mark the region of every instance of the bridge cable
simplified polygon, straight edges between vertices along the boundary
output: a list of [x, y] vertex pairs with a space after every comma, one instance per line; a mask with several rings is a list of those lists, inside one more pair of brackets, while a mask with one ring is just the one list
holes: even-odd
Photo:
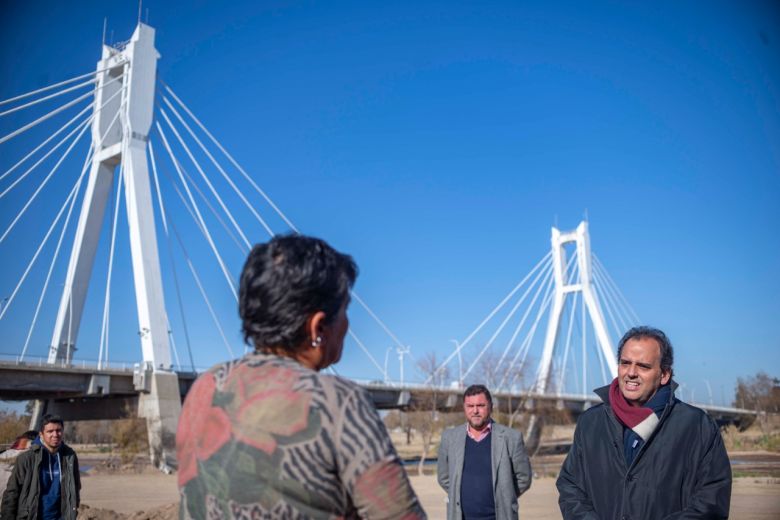
[[596, 294], [603, 296], [605, 306], [612, 309], [617, 320], [615, 321], [619, 322], [620, 328], [616, 328], [616, 336], [619, 337], [628, 329], [627, 322], [620, 306], [617, 304], [611, 289], [607, 284], [597, 269], [593, 269], [593, 284], [596, 290]]
[[253, 215], [269, 234], [270, 236], [274, 236], [274, 233], [266, 222], [259, 214], [230, 177], [216, 160], [190, 127], [184, 120], [176, 109], [171, 103], [167, 97], [163, 97], [163, 100], [168, 106], [172, 112], [211, 161], [240, 199]]
[[63, 81], [23, 94], [1, 101], [0, 102], [0, 106], [17, 101], [21, 99], [65, 85], [109, 70], [123, 64], [123, 62], [120, 63], [107, 68], [88, 73]]
[[[529, 285], [526, 291], [516, 303], [501, 323], [497, 329], [483, 347], [462, 376], [465, 378], [477, 364], [488, 348], [490, 348], [495, 340], [505, 327], [508, 322], [514, 315], [517, 310], [524, 301], [527, 296], [534, 287], [541, 276], [545, 273], [550, 273], [552, 269], [552, 263], [547, 270], [540, 270], [535, 279]], [[513, 339], [517, 336], [514, 333], [497, 364], [497, 368], [501, 366]], [[534, 299], [521, 320], [521, 325], [523, 324], [533, 304]], [[540, 284], [537, 295], [542, 286]]]
[[[185, 341], [190, 361], [192, 371], [195, 372], [195, 367], [193, 358], [190, 338], [184, 311], [183, 304], [177, 272], [175, 265], [174, 256], [170, 234], [168, 228], [164, 205], [159, 182], [155, 156], [151, 139], [148, 145], [158, 203], [160, 210], [163, 226], [166, 237], [166, 241], [169, 253], [168, 255], [171, 266], [180, 314], [184, 331]], [[171, 340], [174, 336], [171, 332]]]
[[[402, 349], [406, 347], [389, 328], [357, 293], [353, 289], [350, 292], [351, 297], [355, 299], [366, 311], [369, 315], [385, 332], [396, 344], [397, 347]], [[365, 351], [372, 362], [378, 367], [379, 365], [377, 361], [369, 352]], [[406, 353], [412, 360], [415, 364], [417, 362], [409, 347], [409, 349]], [[384, 369], [380, 369], [380, 372], [386, 377]], [[357, 338], [353, 331], [351, 335], [355, 338]]]
[[[64, 143], [76, 132], [83, 126], [87, 125], [94, 120], [97, 114], [114, 97], [122, 91], [120, 90], [112, 96], [97, 110], [94, 111], [92, 115], [86, 118], [74, 128], [54, 146], [4, 190], [0, 195], [0, 199], [14, 188], [20, 182]], [[94, 108], [94, 103], [89, 103], [74, 119], [78, 118], [82, 114], [86, 112], [90, 108]], [[33, 153], [62, 130], [62, 128], [51, 136], [32, 152]], [[24, 159], [5, 173], [0, 179], [4, 177], [18, 165], [29, 157], [30, 153]], [[65, 124], [69, 126], [72, 121]]]
[[359, 296], [353, 291], [350, 291], [351, 296], [365, 309], [368, 313], [393, 340], [398, 347], [402, 348], [406, 347], [397, 337]]
[[358, 345], [364, 353], [368, 356], [370, 360], [385, 377], [387, 377], [385, 370], [380, 366], [374, 357], [373, 357], [365, 346], [352, 330], [352, 328], [348, 329], [348, 333]]
[[[545, 294], [543, 297], [542, 302], [538, 309], [534, 322], [529, 330], [523, 344], [513, 359], [509, 367], [505, 373], [505, 376], [512, 374], [512, 379], [507, 386], [511, 387], [517, 379], [523, 372], [530, 347], [542, 316], [549, 307], [552, 301], [554, 281], [554, 277], [550, 275]], [[522, 352], [522, 356], [517, 370], [514, 369], [517, 359]]]
[[[613, 323], [616, 327], [616, 337], [620, 338], [629, 328], [620, 308], [616, 303], [606, 283], [596, 269], [593, 273], [594, 286], [597, 290], [597, 294], [603, 295], [607, 311], [611, 316], [613, 312], [617, 320], [613, 319]], [[620, 328], [618, 329], [615, 321], [619, 322]]]
[[[76, 138], [71, 143], [47, 176], [44, 179], [36, 190], [28, 200], [4, 233], [0, 238], [1, 244], [7, 236], [35, 199], [40, 192], [44, 187], [76, 144], [80, 139], [88, 127], [88, 122], [94, 119], [95, 115], [94, 113], [84, 124]], [[110, 129], [113, 125], [119, 113], [117, 112], [108, 128]], [[9, 187], [0, 197], [8, 191], [12, 187]], [[100, 142], [102, 143], [105, 137], [105, 133]]]
[[[515, 355], [512, 359], [509, 366], [505, 371], [498, 388], [502, 387], [508, 377], [512, 374], [512, 379], [509, 384], [510, 387], [518, 377], [522, 375], [522, 371], [525, 365], [525, 361], [536, 331], [539, 321], [545, 310], [549, 305], [551, 300], [551, 290], [553, 286], [554, 278], [554, 268], [551, 261], [545, 272], [546, 273], [528, 307], [522, 321], [517, 328], [513, 336], [516, 338], [530, 313], [533, 309], [539, 296], [545, 287], [545, 292], [533, 323]], [[514, 373], [514, 368], [521, 355], [520, 365], [516, 373]]]
[[[532, 269], [504, 298], [488, 315], [477, 327], [462, 343], [459, 343], [454, 352], [449, 355], [439, 366], [446, 366], [482, 328], [507, 302], [544, 263], [548, 261], [552, 254], [550, 250]], [[424, 384], [428, 384], [432, 376], [428, 376]]]
[[236, 230], [244, 243], [245, 247], [245, 255], [250, 250], [252, 246], [233, 216], [212, 184], [196, 159], [184, 141], [179, 133], [173, 125], [165, 110], [161, 108], [160, 112], [171, 130], [203, 179], [220, 206], [227, 216], [229, 220]]
[[[231, 358], [235, 357], [233, 351], [226, 337], [225, 333], [209, 299], [195, 267], [179, 234], [172, 218], [165, 219], [170, 222], [170, 229], [172, 229], [175, 237], [182, 251], [189, 268], [192, 275], [216, 327]], [[178, 162], [173, 155], [158, 123], [157, 129], [173, 162], [175, 168], [179, 168]], [[194, 362], [192, 358], [191, 348], [190, 356], [194, 372]], [[165, 212], [164, 206], [161, 206], [161, 212]], [[195, 221], [200, 227], [200, 222]], [[178, 193], [178, 188], [174, 185]], [[208, 239], [208, 234], [204, 236]]]
[[[227, 158], [231, 163], [242, 175], [245, 179], [269, 205], [286, 224], [296, 233], [300, 233], [298, 229], [277, 206], [273, 201], [256, 183], [232, 156], [183, 102], [164, 81], [159, 80], [165, 89], [179, 105]], [[396, 343], [400, 347], [404, 346], [398, 339], [361, 298], [352, 290], [351, 294]], [[369, 357], [374, 364], [378, 366], [376, 361], [369, 353]], [[270, 228], [265, 228], [272, 237], [274, 234]], [[165, 99], [166, 103], [173, 108], [168, 100]], [[410, 353], [410, 357], [414, 358]]]
[[69, 146], [62, 156], [54, 166], [48, 175], [44, 179], [39, 186], [16, 216], [7, 229], [0, 238], [0, 242], [1, 244], [35, 199], [40, 192], [44, 187], [73, 148], [83, 135], [89, 125], [85, 125]]
[[[81, 173], [69, 195], [70, 203], [62, 228], [45, 280], [41, 293], [39, 297], [30, 327], [19, 359], [20, 363], [25, 357], [33, 331], [37, 322], [42, 303], [48, 288], [52, 273], [64, 239], [81, 184], [89, 165], [94, 147], [91, 145], [86, 157]], [[68, 201], [66, 198], [66, 205]]]
[[592, 254], [594, 261], [594, 266], [601, 271], [609, 285], [610, 285], [617, 294], [624, 307], [634, 320], [634, 323], [638, 324], [642, 322], [640, 318], [624, 295], [619, 286], [616, 284], [603, 264], [595, 254]]
[[597, 268], [593, 268], [593, 281], [598, 293], [604, 297], [605, 303], [609, 308], [611, 308], [621, 328], [616, 330], [617, 337], [622, 336], [622, 333], [626, 331], [631, 320], [630, 319], [626, 320], [625, 314], [611, 288], [603, 277], [603, 273]]
[[[533, 301], [526, 310], [521, 320], [507, 344], [503, 353], [497, 364], [499, 366], [501, 366], [506, 356], [510, 350], [526, 321], [533, 307], [536, 297], [534, 297]], [[530, 290], [537, 282], [539, 275], [537, 275], [537, 280], [533, 281], [526, 292], [521, 299], [524, 299]], [[552, 261], [548, 267], [547, 271], [548, 275], [553, 270]], [[573, 259], [576, 254], [568, 261], [567, 270]]]
[[164, 145], [169, 155], [172, 159], [173, 163], [192, 205], [204, 232], [205, 237], [217, 260], [224, 276], [236, 301], [238, 301], [238, 296], [236, 291], [235, 284], [222, 259], [217, 250], [207, 226], [203, 218], [184, 178], [179, 167], [178, 162], [175, 158], [167, 139], [158, 121], [155, 121], [156, 128], [162, 139]]
[[0, 181], [1, 181], [49, 142], [67, 128], [71, 125], [88, 111], [94, 107], [94, 102], [89, 104], [80, 112], [51, 135], [10, 168], [0, 175]]
[[[608, 299], [605, 294], [601, 294], [604, 292], [600, 291], [598, 286], [594, 284], [594, 291], [597, 301], [603, 302], [603, 306], [606, 310], [616, 335], [620, 336], [620, 329], [614, 316]], [[594, 282], [596, 279], [594, 277]]]
[[90, 91], [42, 116], [34, 121], [8, 134], [0, 139], [0, 144], [1, 144], [26, 131], [32, 128], [46, 120], [69, 108], [79, 102], [94, 94], [95, 91], [101, 89], [123, 77], [123, 75], [121, 75], [105, 83], [97, 89]]
[[563, 391], [564, 380], [568, 357], [571, 345], [571, 340], [575, 314], [576, 306], [578, 301], [579, 293], [576, 291], [571, 302], [569, 316], [569, 322], [567, 328], [567, 332], [563, 359], [561, 365], [561, 370], [557, 387], [558, 393], [564, 393]]
[[[528, 317], [533, 309], [540, 294], [545, 286], [552, 280], [553, 270], [552, 262], [550, 262], [545, 269], [539, 272], [536, 277], [530, 285], [523, 298], [535, 287], [536, 290], [521, 319], [514, 331], [507, 345], [509, 347], [513, 344], [526, 322]], [[510, 367], [504, 370], [499, 384], [496, 388], [501, 388], [507, 377], [507, 375], [515, 365], [510, 364]], [[504, 354], [508, 354], [509, 348], [505, 348], [502, 358], [497, 364], [497, 368], [501, 368], [506, 357]], [[468, 374], [475, 365], [473, 362], [467, 372]], [[518, 353], [522, 351], [525, 341], [521, 345]], [[515, 359], [518, 357], [516, 353]]]
[[210, 139], [252, 186], [274, 210], [279, 216], [294, 232], [299, 233], [297, 228], [276, 205], [271, 199], [255, 182], [247, 173], [227, 151], [221, 144], [206, 128], [200, 121], [171, 89], [167, 84], [160, 80], [166, 90], [199, 127]]
[[[119, 212], [124, 181], [125, 181], [125, 160], [120, 163], [120, 170], [118, 175], [117, 186], [114, 198], [114, 210], [111, 216], [111, 234], [109, 250], [108, 265], [106, 277], [106, 287], [104, 295], [103, 313], [99, 346], [98, 365], [98, 369], [103, 369], [103, 358], [104, 352], [107, 364], [109, 357], [108, 350], [109, 346], [110, 306], [111, 285], [115, 250], [117, 225], [119, 218]], [[122, 154], [125, 158], [126, 147], [123, 147]], [[127, 131], [126, 125], [124, 125], [123, 132]], [[123, 109], [124, 108], [120, 108], [120, 113]]]
[[[156, 126], [158, 133], [161, 137], [174, 166], [178, 173], [191, 202], [194, 206], [198, 218], [196, 221], [204, 232], [204, 236], [214, 252], [236, 300], [237, 300], [237, 295], [221, 258], [213, 245], [210, 235], [200, 214], [188, 186], [186, 182], [182, 177], [179, 165], [158, 122], [156, 122]], [[180, 236], [173, 220], [169, 219], [173, 231], [178, 243], [182, 250], [190, 270], [212, 318], [225, 345], [231, 357], [234, 358], [234, 353], [225, 335], [220, 322], [215, 313], [208, 297], [195, 268]]]
[[96, 83], [97, 79], [94, 78], [80, 84], [57, 92], [16, 107], [12, 108], [0, 113], [0, 117], [5, 116], [10, 114], [30, 107], [40, 103], [54, 98], [75, 90], [77, 90], [86, 86]]
[[[602, 383], [607, 384], [611, 381], [607, 379], [607, 377], [604, 366], [606, 362], [604, 358], [604, 355], [601, 349], [598, 345], [597, 340], [594, 344], [594, 348], [596, 349], [598, 357], [599, 365], [600, 370], [602, 375]], [[594, 333], [595, 335], [595, 328]]]
[[[111, 285], [116, 242], [116, 233], [119, 217], [119, 211], [121, 204], [121, 196], [126, 177], [126, 161], [122, 160], [118, 176], [116, 193], [114, 197], [114, 211], [112, 215], [112, 230], [110, 242], [106, 286], [104, 297], [104, 303], [98, 362], [98, 368], [103, 368], [103, 356], [105, 353], [105, 362], [109, 364], [110, 328], [110, 303]], [[120, 118], [120, 122], [122, 134], [126, 136], [131, 134], [127, 113], [127, 99], [124, 95], [117, 113], [125, 116]], [[123, 139], [121, 146], [121, 154], [124, 159], [128, 154], [127, 140]]]
[[[564, 349], [564, 355], [560, 365], [560, 376], [558, 384], [556, 388], [558, 393], [561, 393], [561, 389], [563, 385], [563, 379], [565, 374], [566, 366], [568, 359], [568, 355], [570, 348], [571, 336], [573, 323], [574, 311], [576, 308], [577, 299], [580, 291], [574, 293], [573, 300], [569, 306], [569, 321]], [[578, 279], [581, 286], [583, 277], [580, 276], [579, 263], [578, 261], [574, 266], [567, 281], [567, 285], [571, 285], [574, 280]], [[572, 257], [579, 257], [579, 252], [578, 250]], [[567, 264], [567, 272], [569, 266]], [[569, 301], [567, 298], [567, 304]]]
[[173, 352], [175, 360], [175, 366], [179, 367], [180, 371], [183, 368], [181, 364], [173, 333], [170, 326], [170, 322], [168, 319], [167, 314], [166, 316], [167, 334], [169, 338], [170, 342], [170, 347]]
[[89, 125], [92, 120], [92, 116], [88, 116], [75, 127], [42, 157], [0, 193], [0, 199], [6, 195], [28, 176], [31, 172], [45, 160], [55, 151], [72, 137], [76, 133]]
[[[228, 236], [236, 246], [239, 252], [245, 257], [248, 252], [246, 247], [235, 234], [206, 196], [184, 166], [179, 162], [179, 166], [182, 173], [202, 202], [204, 203], [211, 214], [217, 221]], [[201, 232], [204, 233], [204, 231], [197, 221], [196, 217], [190, 206], [184, 198], [180, 190], [176, 187], [177, 194], [193, 219], [195, 219]]]
[[[178, 167], [184, 176], [189, 182], [196, 193], [204, 203], [225, 232], [234, 243], [239, 251], [245, 255], [245, 248], [224, 220], [209, 201], [203, 192], [184, 167], [174, 156], [171, 161], [176, 161]], [[205, 232], [192, 209], [190, 205], [172, 177], [164, 170], [166, 177], [172, 185], [183, 205], [205, 238]]]
[[[393, 332], [389, 328], [357, 294], [353, 291], [351, 291], [351, 294], [360, 305], [364, 307], [369, 314], [396, 343], [400, 347], [404, 346]], [[352, 330], [349, 335], [355, 339], [358, 344], [364, 351], [371, 361], [375, 366], [379, 367], [379, 363], [377, 361], [365, 347], [362, 342], [358, 339], [356, 334]], [[196, 166], [201, 174], [205, 179], [205, 175], [202, 170], [194, 159], [194, 158], [187, 148], [180, 136], [179, 136], [177, 132], [177, 138], [179, 138], [179, 141], [185, 149], [193, 162], [195, 162]], [[179, 115], [177, 114], [180, 120], [188, 130], [198, 143], [210, 157], [212, 157], [205, 148], [202, 144], [197, 138], [189, 127], [183, 121]], [[176, 133], [175, 127], [174, 129], [170, 120], [165, 113], [165, 111], [161, 108], [161, 112], [167, 123], [170, 128]], [[212, 193], [214, 193], [215, 197], [219, 198], [214, 189], [212, 187]], [[196, 184], [195, 185], [190, 178], [190, 182], [192, 182], [195, 189], [199, 191]], [[212, 162], [219, 168], [220, 168], [216, 161], [212, 159]], [[215, 213], [216, 218], [221, 221], [220, 217]], [[413, 357], [410, 351], [409, 355], [414, 361], [414, 355]], [[242, 238], [248, 243], [245, 238], [242, 232]], [[168, 105], [173, 109], [172, 105], [168, 101]], [[237, 224], [233, 221], [239, 231], [240, 233], [240, 228], [238, 228]], [[384, 370], [380, 368], [380, 372], [384, 374]], [[230, 212], [226, 210], [229, 216], [230, 216]], [[184, 170], [182, 167], [181, 169], [183, 172]], [[208, 203], [207, 199], [206, 201], [207, 205]], [[229, 233], [231, 232], [226, 229]]]
[[171, 228], [183, 253], [189, 268], [214, 323], [229, 354], [231, 359], [236, 358], [233, 350], [229, 343], [219, 320], [208, 297], [200, 278], [179, 234], [176, 226], [173, 220], [170, 220]]
[[[0, 313], [0, 319], [2, 319], [8, 309], [16, 296], [16, 294], [29, 273], [31, 268], [41, 251], [43, 244], [41, 244], [24, 272], [19, 282]], [[27, 202], [22, 210], [16, 217], [6, 232], [0, 239], [0, 243], [6, 237], [16, 223], [33, 201], [37, 195], [44, 186], [46, 181], [43, 182], [38, 188], [33, 195]], [[84, 133], [85, 126], [77, 137], [73, 141], [70, 146], [54, 167], [46, 180], [48, 180], [65, 158]], [[51, 227], [45, 237], [48, 238], [51, 233]]]
[[[49, 272], [46, 278], [46, 282], [43, 289], [35, 314], [37, 316], [43, 296], [46, 292], [49, 281], [54, 264], [59, 254], [60, 246], [70, 219], [70, 210], [69, 210], [59, 241], [53, 258], [49, 268]], [[94, 143], [91, 143], [78, 182], [80, 185], [89, 165], [95, 150]], [[103, 142], [119, 116], [119, 112], [117, 112], [109, 124], [105, 132], [101, 137], [98, 143], [98, 147], [102, 146]], [[26, 351], [35, 320], [35, 317], [25, 344], [24, 351]], [[70, 333], [70, 327], [73, 326], [69, 324], [68, 333], [68, 349], [71, 344]], [[108, 99], [98, 110], [99, 111], [109, 103], [112, 99]], [[69, 315], [71, 321], [73, 318], [72, 308]], [[68, 291], [73, 291], [69, 286]], [[75, 196], [73, 200], [75, 203]]]
[[[573, 391], [575, 394], [579, 391], [580, 385], [578, 368], [582, 365], [578, 362], [577, 353], [577, 349], [573, 347], [570, 351], [571, 355], [570, 368], [573, 375]], [[577, 322], [576, 317], [578, 310], [578, 305], [581, 305], [582, 300], [578, 298], [579, 294], [575, 294], [575, 300], [570, 309], [570, 314], [576, 328], [579, 329], [579, 325]], [[562, 382], [561, 386], [563, 386]]]
[[587, 395], [587, 331], [586, 308], [586, 303], [583, 298], [581, 306], [581, 320], [582, 328], [581, 332], [582, 342], [581, 346], [582, 358], [582, 381], [583, 395]]
[[[547, 267], [545, 277], [539, 286], [521, 321], [516, 328], [507, 345], [505, 353], [508, 353], [510, 345], [514, 343], [526, 320], [534, 306], [543, 287], [547, 284], [547, 288], [543, 303], [538, 312], [534, 323], [511, 362], [509, 367], [505, 370], [499, 388], [506, 380], [506, 379], [512, 372], [519, 356], [523, 355], [518, 372], [514, 375], [509, 385], [510, 387], [521, 374], [524, 366], [526, 357], [535, 333], [538, 322], [543, 312], [549, 304], [548, 298], [551, 288], [553, 280], [553, 266], [551, 261]], [[576, 258], [576, 254], [570, 258], [565, 269], [566, 273]], [[504, 356], [498, 364], [500, 366], [503, 362]]]

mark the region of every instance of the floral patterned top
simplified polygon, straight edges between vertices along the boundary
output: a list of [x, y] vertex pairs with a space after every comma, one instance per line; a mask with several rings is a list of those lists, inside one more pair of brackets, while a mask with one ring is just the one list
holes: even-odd
[[385, 518], [419, 519], [425, 516], [381, 420], [366, 392], [351, 381], [310, 370], [291, 359], [254, 352], [236, 361], [218, 365], [199, 377], [189, 392], [183, 407], [176, 437], [181, 518], [282, 518], [286, 519]]

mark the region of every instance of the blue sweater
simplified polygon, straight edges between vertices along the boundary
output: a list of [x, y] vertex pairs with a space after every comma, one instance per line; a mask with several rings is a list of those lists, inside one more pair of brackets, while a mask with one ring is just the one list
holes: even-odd
[[461, 486], [461, 508], [464, 520], [495, 520], [495, 502], [493, 490], [492, 473], [491, 444], [492, 432], [480, 442], [476, 442], [467, 435], [466, 440]]
[[[59, 520], [61, 517], [61, 459], [58, 453], [51, 454], [45, 446], [42, 449], [42, 459], [40, 467], [40, 517], [44, 520]], [[36, 439], [36, 442], [40, 444], [40, 439]]]

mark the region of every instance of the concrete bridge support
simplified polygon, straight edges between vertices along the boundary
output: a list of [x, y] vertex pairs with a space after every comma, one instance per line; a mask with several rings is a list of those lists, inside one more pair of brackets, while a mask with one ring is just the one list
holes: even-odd
[[181, 400], [178, 377], [175, 372], [158, 372], [150, 373], [150, 391], [146, 393], [141, 393], [138, 400], [138, 416], [146, 419], [151, 461], [152, 465], [159, 468], [177, 468], [175, 439], [178, 420], [181, 410]]

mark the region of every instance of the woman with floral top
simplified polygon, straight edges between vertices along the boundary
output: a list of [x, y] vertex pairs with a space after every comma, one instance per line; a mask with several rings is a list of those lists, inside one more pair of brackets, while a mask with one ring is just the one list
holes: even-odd
[[337, 252], [322, 240], [298, 235], [284, 235], [254, 247], [245, 263], [240, 282], [239, 310], [245, 339], [255, 350], [241, 359], [215, 366], [196, 380], [184, 404], [177, 434], [181, 518], [426, 518], [382, 423], [367, 393], [353, 382], [320, 372], [340, 359], [348, 326], [347, 311], [350, 291], [358, 272], [352, 257]]

